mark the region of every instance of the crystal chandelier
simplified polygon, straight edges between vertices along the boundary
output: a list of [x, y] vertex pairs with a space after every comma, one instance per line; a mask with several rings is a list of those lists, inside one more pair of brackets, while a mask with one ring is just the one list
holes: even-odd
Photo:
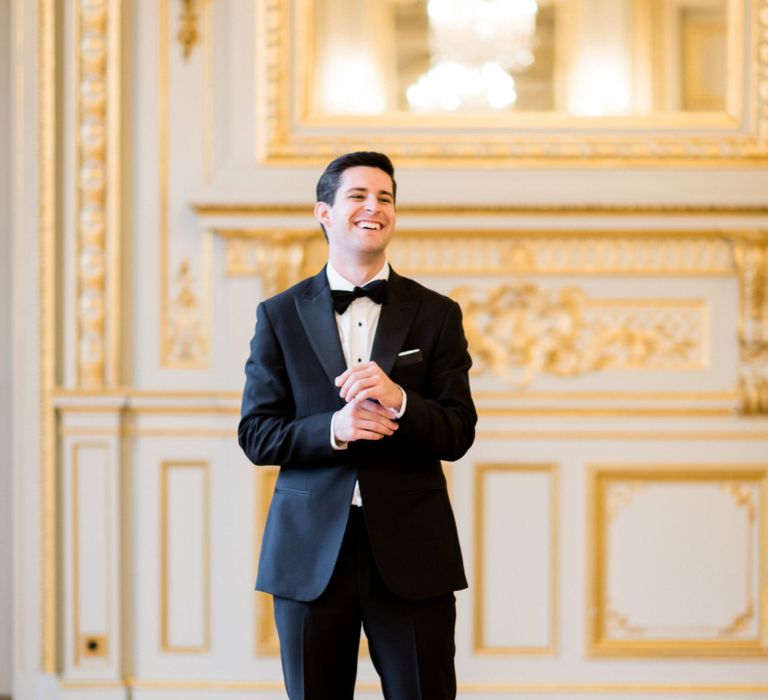
[[503, 109], [514, 104], [517, 98], [514, 79], [508, 72], [525, 69], [532, 64], [538, 6], [536, 0], [428, 0], [429, 42], [432, 61], [432, 67], [407, 89], [406, 96], [412, 111], [450, 111], [488, 109]]

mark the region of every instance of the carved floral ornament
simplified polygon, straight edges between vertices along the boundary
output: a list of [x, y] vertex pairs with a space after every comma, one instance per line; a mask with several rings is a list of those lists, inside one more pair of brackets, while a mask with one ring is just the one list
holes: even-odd
[[179, 26], [176, 37], [182, 49], [182, 53], [185, 60], [189, 58], [196, 45], [200, 40], [200, 35], [198, 27], [199, 11], [199, 7], [203, 2], [200, 0], [181, 0], [181, 12], [179, 16]]
[[[610, 370], [642, 369], [646, 371], [700, 369], [706, 365], [708, 310], [703, 299], [610, 299], [590, 297], [584, 289], [529, 280], [455, 287], [449, 294], [461, 304], [477, 375], [490, 375], [521, 391], [540, 376], [573, 377]], [[389, 254], [394, 268], [408, 275], [496, 276], [507, 279], [523, 275], [626, 276], [656, 274], [668, 276], [720, 276], [737, 274], [740, 289], [739, 336], [741, 363], [739, 386], [743, 414], [768, 414], [768, 233], [734, 233], [727, 238], [711, 234], [640, 236], [563, 234], [537, 235], [492, 232], [477, 234], [401, 231]], [[262, 279], [264, 296], [278, 292], [317, 270], [324, 262], [324, 245], [314, 231], [219, 231], [227, 241], [227, 272], [231, 275], [256, 275]]]

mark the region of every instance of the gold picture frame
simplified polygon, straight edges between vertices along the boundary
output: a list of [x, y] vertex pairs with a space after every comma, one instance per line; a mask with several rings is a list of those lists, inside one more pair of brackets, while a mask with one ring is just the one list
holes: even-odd
[[313, 22], [316, 0], [267, 0], [258, 4], [256, 16], [257, 50], [257, 158], [268, 164], [321, 163], [341, 152], [357, 149], [383, 149], [403, 164], [420, 165], [500, 164], [505, 166], [610, 164], [643, 166], [721, 164], [751, 166], [768, 161], [768, 51], [764, 51], [768, 32], [768, 0], [727, 0], [727, 68], [729, 84], [725, 111], [673, 112], [634, 116], [590, 117], [554, 112], [530, 112], [483, 114], [415, 114], [400, 112], [377, 115], [327, 115], [316, 112], [311, 97], [312, 65], [317, 38]]

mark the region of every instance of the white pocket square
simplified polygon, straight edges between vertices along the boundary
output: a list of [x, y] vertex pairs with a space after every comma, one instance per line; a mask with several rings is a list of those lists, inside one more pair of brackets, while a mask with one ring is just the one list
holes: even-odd
[[421, 350], [417, 348], [415, 349], [408, 350], [398, 353], [398, 357], [402, 357], [417, 353]]

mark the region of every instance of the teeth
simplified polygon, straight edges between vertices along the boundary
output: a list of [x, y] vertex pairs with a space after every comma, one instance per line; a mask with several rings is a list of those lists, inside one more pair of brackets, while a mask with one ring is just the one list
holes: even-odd
[[380, 224], [372, 222], [363, 221], [358, 223], [359, 227], [368, 229], [377, 230], [381, 228]]

